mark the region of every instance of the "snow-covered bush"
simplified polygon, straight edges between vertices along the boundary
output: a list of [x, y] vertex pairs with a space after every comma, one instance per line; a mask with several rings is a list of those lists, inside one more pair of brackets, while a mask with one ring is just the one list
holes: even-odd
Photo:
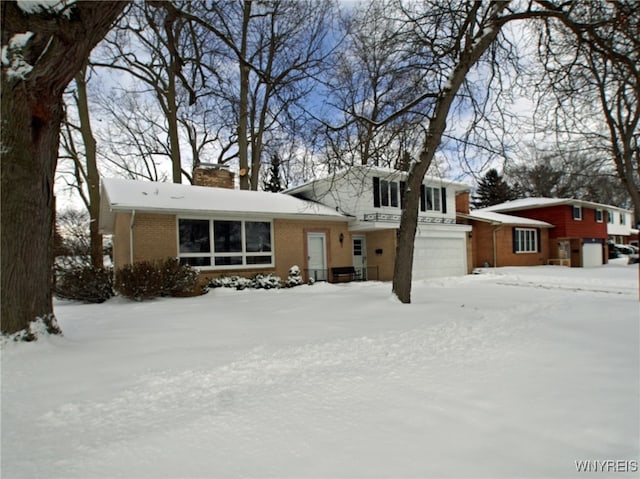
[[77, 300], [89, 303], [102, 303], [113, 296], [113, 281], [111, 269], [80, 265], [67, 269], [59, 270], [57, 277], [54, 291], [56, 296], [63, 299]]
[[221, 277], [212, 279], [209, 283], [209, 287], [214, 288], [225, 287], [230, 288], [234, 288], [239, 290], [243, 290], [247, 288], [258, 289], [272, 289], [281, 287], [281, 278], [270, 273], [265, 275], [261, 274], [257, 274], [253, 279], [237, 276]]
[[292, 287], [304, 284], [300, 269], [298, 265], [294, 265], [289, 269], [288, 276], [286, 283], [286, 287]]
[[132, 265], [127, 265], [116, 272], [115, 288], [118, 293], [126, 297], [137, 300], [142, 300], [162, 296], [166, 296], [192, 292], [196, 290], [197, 282], [197, 271], [188, 265], [180, 264], [176, 258], [168, 258], [161, 261], [146, 261], [138, 262]]

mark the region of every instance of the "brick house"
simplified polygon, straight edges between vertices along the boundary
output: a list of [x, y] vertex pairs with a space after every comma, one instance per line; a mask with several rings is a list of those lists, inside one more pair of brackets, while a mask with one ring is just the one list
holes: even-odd
[[[258, 273], [272, 273], [285, 278], [291, 266], [297, 265], [305, 272], [305, 279], [334, 280], [334, 268], [352, 267], [358, 279], [392, 280], [401, 207], [404, 172], [356, 166], [327, 178], [312, 181], [283, 193], [275, 193], [235, 190], [233, 175], [225, 169], [211, 166], [196, 172], [194, 179], [200, 186], [115, 179], [103, 179], [100, 226], [104, 233], [113, 235], [115, 268], [138, 261], [175, 257], [198, 268], [202, 277], [210, 278], [225, 275], [252, 275]], [[414, 279], [467, 274], [467, 235], [472, 227], [456, 224], [455, 197], [457, 191], [469, 190], [469, 186], [427, 177], [421, 190], [421, 205], [414, 263]]]
[[[554, 226], [548, 232], [549, 241], [548, 256], [548, 262], [568, 261], [572, 267], [588, 267], [601, 265], [607, 262], [608, 255], [606, 211], [608, 206], [595, 203], [572, 199], [542, 198], [524, 198], [485, 208], [479, 213], [497, 213], [531, 219], [547, 223]], [[470, 213], [477, 216], [477, 210]]]

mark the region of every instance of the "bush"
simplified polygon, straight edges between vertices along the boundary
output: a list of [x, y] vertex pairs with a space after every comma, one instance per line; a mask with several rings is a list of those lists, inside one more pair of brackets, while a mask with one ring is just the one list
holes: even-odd
[[222, 277], [212, 279], [209, 283], [209, 287], [214, 288], [225, 287], [230, 288], [234, 288], [239, 290], [243, 290], [247, 288], [256, 289], [269, 289], [280, 288], [282, 282], [280, 277], [270, 274], [265, 275], [261, 274], [256, 274], [254, 278], [247, 278], [238, 276]]
[[113, 296], [113, 285], [112, 272], [110, 268], [96, 268], [92, 266], [77, 266], [72, 268], [59, 271], [56, 281], [55, 290], [55, 295], [63, 299], [77, 300], [89, 303], [102, 303]]
[[194, 291], [196, 287], [198, 272], [187, 265], [182, 265], [175, 257], [160, 261], [144, 261], [123, 267], [116, 272], [115, 289], [122, 295], [131, 299], [140, 300], [148, 299], [160, 296], [167, 296]]
[[286, 283], [285, 283], [287, 287], [292, 287], [304, 284], [300, 269], [296, 264], [289, 269], [288, 276]]

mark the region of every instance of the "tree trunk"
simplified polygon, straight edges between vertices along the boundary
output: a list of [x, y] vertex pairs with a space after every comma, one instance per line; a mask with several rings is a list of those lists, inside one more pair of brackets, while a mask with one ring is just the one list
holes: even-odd
[[97, 155], [96, 142], [92, 130], [88, 105], [88, 99], [86, 85], [86, 64], [76, 76], [77, 93], [78, 91], [77, 101], [80, 123], [80, 127], [85, 147], [85, 154], [88, 194], [89, 201], [88, 205], [88, 209], [90, 217], [90, 237], [91, 259], [92, 266], [96, 268], [101, 268], [104, 266], [103, 255], [103, 237], [99, 230], [100, 210], [100, 177], [97, 165]]
[[[495, 5], [484, 26], [477, 34], [477, 38], [472, 39], [472, 31], [468, 33], [468, 41], [473, 44], [460, 49], [458, 63], [451, 72], [446, 86], [442, 88], [436, 102], [426, 135], [425, 142], [419, 161], [413, 164], [408, 173], [406, 182], [407, 188], [404, 199], [405, 208], [402, 213], [396, 249], [396, 259], [394, 267], [393, 292], [402, 303], [410, 303], [414, 245], [417, 223], [420, 189], [421, 184], [434, 156], [436, 150], [439, 146], [446, 127], [446, 121], [454, 100], [469, 71], [496, 38], [500, 30], [500, 25], [497, 20], [501, 11], [505, 8], [506, 3]], [[468, 18], [469, 26], [475, 24], [475, 18]]]
[[[59, 332], [53, 313], [52, 300], [52, 247], [54, 208], [53, 185], [58, 152], [60, 125], [63, 115], [63, 91], [86, 60], [92, 48], [103, 38], [126, 5], [126, 2], [78, 2], [69, 7], [68, 15], [51, 13], [25, 14], [16, 2], [4, 1], [2, 5], [2, 45], [4, 50], [19, 33], [33, 32], [22, 45], [12, 47], [20, 49], [16, 55], [8, 50], [10, 65], [2, 63], [1, 90], [2, 117], [0, 178], [1, 259], [0, 270], [2, 333], [9, 334], [29, 329], [30, 322], [42, 318], [51, 333]], [[26, 338], [33, 339], [33, 335], [27, 333]]]
[[242, 38], [239, 61], [240, 75], [240, 95], [238, 109], [238, 122], [237, 129], [238, 137], [240, 180], [240, 189], [245, 190], [250, 190], [249, 161], [248, 147], [249, 145], [248, 137], [249, 93], [249, 84], [250, 66], [246, 63], [246, 58], [248, 50], [247, 42], [252, 2], [248, 0], [244, 2], [243, 13]]

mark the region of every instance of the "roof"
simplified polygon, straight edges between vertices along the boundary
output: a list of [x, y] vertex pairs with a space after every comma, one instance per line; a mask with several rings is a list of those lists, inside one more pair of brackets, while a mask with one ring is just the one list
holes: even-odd
[[596, 209], [614, 209], [629, 212], [631, 211], [614, 206], [575, 199], [560, 198], [531, 197], [533, 198], [524, 198], [506, 202], [484, 208], [485, 211], [492, 211], [503, 212], [525, 210], [536, 208], [541, 208], [562, 205], [570, 205], [581, 206]]
[[535, 227], [550, 228], [555, 227], [552, 224], [542, 221], [510, 215], [489, 211], [486, 209], [472, 210], [469, 214], [459, 214], [459, 216], [473, 220], [477, 220], [492, 223]]
[[113, 231], [115, 212], [143, 211], [148, 212], [195, 215], [208, 215], [277, 218], [328, 220], [327, 219], [348, 221], [350, 218], [328, 207], [315, 202], [304, 200], [280, 193], [240, 190], [221, 188], [111, 178], [102, 180], [101, 217], [101, 228], [106, 231]]
[[[386, 168], [367, 165], [354, 165], [325, 176], [320, 178], [314, 179], [300, 185], [285, 190], [284, 193], [289, 194], [297, 194], [306, 191], [315, 189], [324, 184], [329, 185], [339, 179], [347, 177], [356, 178], [362, 178], [375, 176], [379, 176], [386, 179], [391, 178], [399, 180], [404, 180], [407, 176], [407, 172], [390, 168]], [[424, 181], [428, 183], [440, 184], [448, 188], [451, 188], [457, 191], [470, 191], [472, 186], [444, 178], [433, 176], [425, 176]]]

